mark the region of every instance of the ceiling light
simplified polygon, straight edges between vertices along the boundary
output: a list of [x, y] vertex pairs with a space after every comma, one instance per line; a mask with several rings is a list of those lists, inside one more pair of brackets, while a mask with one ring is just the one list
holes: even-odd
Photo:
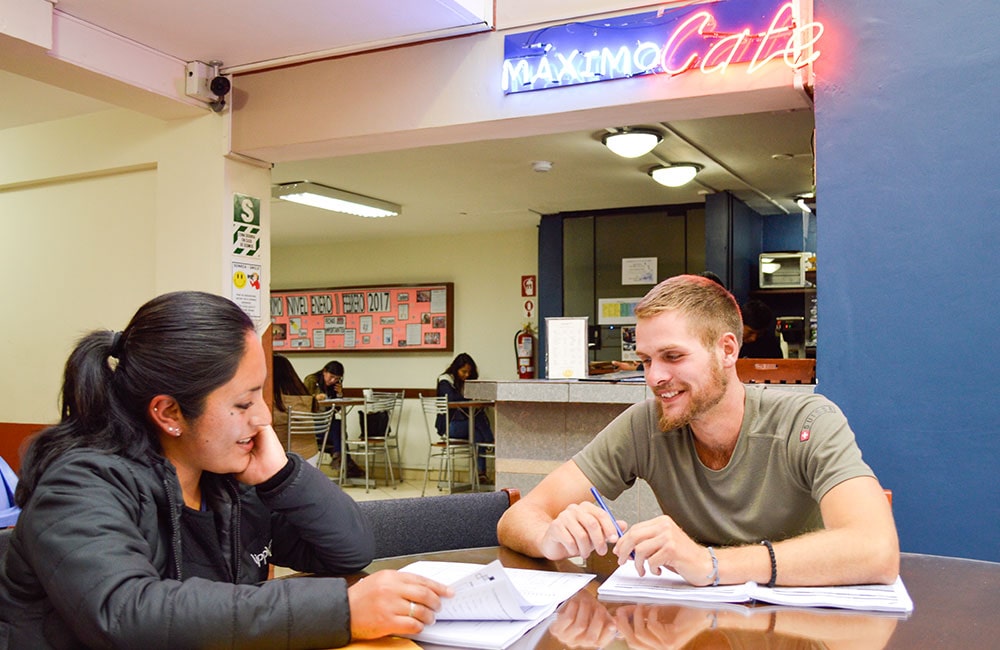
[[332, 211], [364, 217], [379, 217], [398, 216], [401, 212], [400, 205], [307, 181], [278, 184], [272, 190], [272, 197]]
[[654, 180], [662, 185], [669, 187], [679, 187], [691, 181], [703, 167], [694, 163], [676, 163], [667, 165], [657, 166], [651, 169], [649, 173]]
[[603, 136], [602, 141], [611, 151], [622, 157], [633, 158], [647, 154], [662, 141], [662, 136], [658, 132], [651, 129], [635, 129], [625, 128]]

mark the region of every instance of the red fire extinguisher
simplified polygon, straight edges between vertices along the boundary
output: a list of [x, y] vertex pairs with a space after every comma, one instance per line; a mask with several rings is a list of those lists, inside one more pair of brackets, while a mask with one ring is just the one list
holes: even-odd
[[534, 360], [535, 338], [530, 323], [521, 330], [516, 333], [514, 341], [517, 360], [518, 375], [520, 379], [533, 379], [535, 376], [535, 364]]

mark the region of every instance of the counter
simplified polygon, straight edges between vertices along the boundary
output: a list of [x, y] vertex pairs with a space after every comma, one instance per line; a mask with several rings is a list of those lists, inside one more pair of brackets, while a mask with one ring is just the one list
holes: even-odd
[[[494, 431], [496, 440], [496, 487], [513, 487], [525, 494], [554, 469], [570, 458], [628, 406], [653, 396], [651, 390], [643, 383], [566, 380], [471, 380], [465, 383], [465, 396], [474, 399], [486, 399], [495, 401]], [[644, 481], [640, 481], [613, 501], [611, 507], [618, 517], [631, 521], [644, 520], [660, 514], [656, 501]], [[816, 385], [768, 384], [767, 389], [814, 392]]]

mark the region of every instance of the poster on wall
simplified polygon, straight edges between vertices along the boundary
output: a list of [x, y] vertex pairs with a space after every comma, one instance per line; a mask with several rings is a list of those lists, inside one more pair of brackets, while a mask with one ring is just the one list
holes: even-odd
[[657, 274], [657, 263], [658, 259], [655, 257], [644, 257], [642, 258], [622, 258], [622, 285], [651, 285], [656, 284]]
[[641, 301], [642, 297], [635, 297], [631, 298], [620, 298], [598, 299], [598, 325], [623, 325], [636, 323], [635, 306]]
[[257, 323], [261, 317], [261, 264], [233, 259], [232, 264], [232, 285], [231, 298], [239, 306]]
[[301, 351], [446, 351], [453, 351], [453, 283], [398, 285], [272, 291], [270, 301], [273, 348], [290, 352]]

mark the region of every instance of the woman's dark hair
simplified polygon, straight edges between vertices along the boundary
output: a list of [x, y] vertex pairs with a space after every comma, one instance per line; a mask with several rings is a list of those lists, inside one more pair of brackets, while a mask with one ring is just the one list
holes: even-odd
[[285, 356], [274, 354], [272, 364], [273, 402], [275, 409], [283, 411], [287, 410], [282, 399], [282, 394], [289, 395], [310, 395], [311, 393], [297, 374], [290, 361]]
[[326, 363], [323, 368], [310, 375], [315, 378], [316, 387], [329, 397], [337, 397], [336, 392], [331, 390], [332, 387], [328, 387], [325, 382], [323, 375], [324, 371], [339, 377], [344, 377], [345, 369], [341, 362], [334, 360]]
[[463, 392], [465, 380], [459, 377], [457, 371], [464, 366], [470, 366], [470, 372], [467, 378], [474, 380], [479, 378], [476, 362], [469, 354], [463, 352], [457, 355], [445, 371], [445, 373], [453, 377], [455, 388], [459, 393]]
[[336, 376], [343, 377], [345, 373], [345, 369], [342, 363], [338, 361], [334, 360], [327, 363], [323, 368], [320, 372], [321, 375], [322, 370], [324, 370], [329, 373]]
[[147, 416], [148, 403], [158, 394], [173, 396], [185, 418], [192, 420], [202, 415], [207, 395], [233, 378], [246, 349], [245, 334], [255, 329], [252, 321], [234, 302], [214, 294], [188, 291], [163, 294], [141, 306], [123, 332], [96, 330], [81, 338], [65, 364], [59, 423], [40, 432], [27, 447], [15, 499], [23, 507], [49, 465], [65, 452], [77, 448], [90, 448], [137, 459], [161, 450], [158, 435]]

